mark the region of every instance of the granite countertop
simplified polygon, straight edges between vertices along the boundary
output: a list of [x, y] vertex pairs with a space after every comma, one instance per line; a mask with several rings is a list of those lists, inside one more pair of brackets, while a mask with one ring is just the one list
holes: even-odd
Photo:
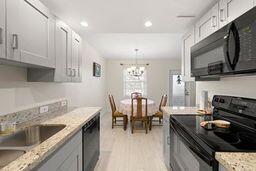
[[165, 114], [174, 115], [184, 115], [193, 114], [197, 114], [197, 112], [195, 112], [199, 109], [196, 107], [175, 107], [165, 106], [167, 107], [163, 107], [162, 110], [163, 110]]
[[[241, 153], [229, 152], [217, 152], [215, 155], [216, 160], [222, 165], [224, 166], [226, 170], [231, 171], [256, 171], [256, 153], [245, 153], [239, 152]], [[179, 115], [196, 114], [197, 108], [195, 107], [171, 107], [167, 106], [162, 108], [165, 114], [174, 115]]]
[[35, 147], [29, 150], [23, 155], [8, 165], [1, 169], [1, 171], [19, 171], [32, 170], [55, 151], [82, 128], [85, 123], [93, 117], [99, 112], [100, 112], [102, 108], [98, 107], [89, 107], [85, 108], [79, 108], [65, 114], [46, 121], [42, 122], [42, 124], [63, 124], [67, 126], [62, 130], [51, 137], [42, 143]]
[[256, 169], [256, 153], [245, 153], [239, 152], [241, 153], [229, 152], [217, 152], [215, 155], [215, 157], [219, 163], [225, 167], [228, 171], [255, 171]]

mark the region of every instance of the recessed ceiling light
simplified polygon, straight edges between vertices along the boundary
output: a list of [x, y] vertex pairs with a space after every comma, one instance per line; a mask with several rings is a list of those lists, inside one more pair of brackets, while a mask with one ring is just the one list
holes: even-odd
[[85, 21], [83, 21], [79, 24], [81, 24], [81, 26], [86, 27], [88, 27], [88, 23]]
[[151, 27], [152, 26], [152, 22], [150, 21], [146, 21], [144, 25], [146, 26], [144, 27]]

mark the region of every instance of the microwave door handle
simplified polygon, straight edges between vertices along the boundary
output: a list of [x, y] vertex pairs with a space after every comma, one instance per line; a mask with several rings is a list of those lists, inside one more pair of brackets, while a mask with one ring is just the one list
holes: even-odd
[[[213, 161], [213, 158], [207, 156], [202, 153], [199, 148], [194, 147], [187, 138], [176, 130], [172, 124], [172, 123], [170, 124], [174, 132], [182, 138], [190, 150], [194, 152], [197, 155], [208, 164], [211, 165], [212, 165]], [[184, 132], [183, 130], [182, 132]]]
[[240, 56], [240, 42], [239, 33], [237, 28], [235, 24], [233, 26], [233, 33], [235, 40], [235, 57], [233, 61], [234, 68], [237, 64]]
[[[226, 62], [228, 66], [229, 69], [233, 71], [234, 70], [239, 59], [240, 48], [240, 44], [239, 35], [238, 31], [235, 25], [235, 23], [232, 23], [229, 28], [228, 35], [227, 35], [223, 38], [227, 41], [225, 41], [224, 51], [226, 52], [224, 52], [226, 60]], [[234, 41], [235, 47], [233, 48], [235, 52], [234, 55], [233, 61], [231, 61], [230, 56], [229, 48], [230, 44], [229, 45], [230, 36], [232, 36], [234, 37]]]

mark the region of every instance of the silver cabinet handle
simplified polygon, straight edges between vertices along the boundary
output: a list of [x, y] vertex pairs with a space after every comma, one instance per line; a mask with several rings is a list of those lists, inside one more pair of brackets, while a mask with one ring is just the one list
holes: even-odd
[[76, 77], [76, 69], [73, 69], [73, 73], [72, 76], [75, 77]]
[[72, 74], [72, 70], [73, 69], [69, 68], [67, 70], [67, 76], [70, 76], [71, 78]]
[[0, 27], [0, 44], [3, 44], [3, 28]]
[[167, 144], [170, 145], [170, 137], [167, 137]]
[[220, 9], [220, 21], [223, 22], [225, 21], [224, 13], [224, 9]]
[[18, 35], [16, 34], [12, 34], [12, 49], [18, 49]]
[[216, 16], [212, 16], [212, 27], [216, 27], [217, 25], [217, 20], [216, 22], [217, 18]]

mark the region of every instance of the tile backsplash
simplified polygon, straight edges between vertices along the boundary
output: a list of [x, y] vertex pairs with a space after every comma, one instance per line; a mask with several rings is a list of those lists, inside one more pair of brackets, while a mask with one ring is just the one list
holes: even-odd
[[[68, 103], [66, 99], [60, 99], [62, 100], [58, 100], [44, 103], [40, 103], [40, 105], [34, 105], [33, 107], [19, 111], [8, 114], [2, 115], [0, 117], [0, 122], [5, 122], [5, 121], [18, 123], [17, 124], [17, 125], [25, 123], [31, 121], [35, 122], [38, 120], [42, 121], [42, 119], [50, 119], [50, 118], [55, 116], [58, 114], [62, 114], [66, 112], [67, 112], [67, 106]], [[40, 107], [42, 107], [43, 106], [48, 106], [48, 112], [42, 113], [40, 113]], [[64, 103], [62, 102], [65, 101]]]

